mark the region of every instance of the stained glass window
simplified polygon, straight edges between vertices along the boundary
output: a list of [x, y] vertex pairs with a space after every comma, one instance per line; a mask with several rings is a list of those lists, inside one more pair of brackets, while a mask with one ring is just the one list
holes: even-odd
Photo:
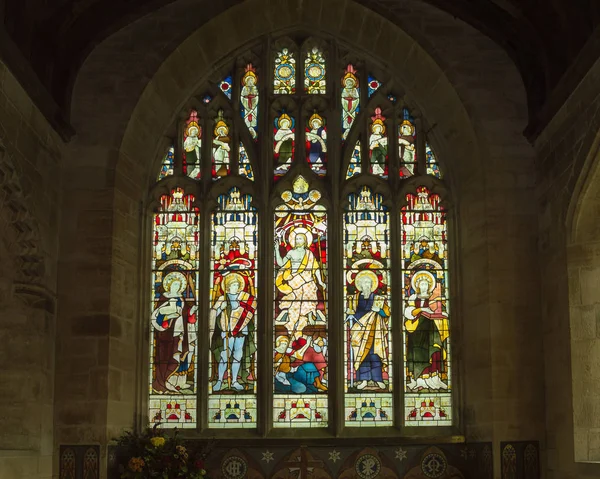
[[254, 182], [254, 175], [252, 165], [249, 159], [244, 145], [240, 141], [239, 150], [239, 175], [248, 179]]
[[385, 123], [386, 119], [382, 114], [381, 108], [377, 107], [374, 114], [371, 118], [372, 121], [370, 125], [369, 140], [370, 172], [374, 175], [384, 178], [388, 177], [388, 140]]
[[212, 178], [216, 179], [227, 176], [230, 172], [231, 143], [229, 126], [223, 116], [223, 111], [221, 110], [214, 122], [212, 146]]
[[258, 137], [258, 108], [259, 100], [258, 79], [255, 68], [250, 63], [246, 67], [245, 72], [241, 80], [240, 103], [241, 104], [240, 111], [242, 117], [248, 128], [252, 138], [256, 140]]
[[436, 158], [435, 154], [430, 146], [429, 142], [426, 142], [425, 151], [426, 149], [426, 162], [427, 174], [435, 177], [441, 180], [443, 176]]
[[346, 139], [357, 115], [360, 109], [360, 96], [359, 81], [357, 76], [357, 72], [353, 65], [349, 64], [346, 68], [342, 80], [341, 102], [342, 110], [342, 140]]
[[[447, 217], [446, 205], [430, 186], [443, 179], [438, 160], [425, 134], [427, 121], [371, 73], [379, 68], [342, 46], [312, 48], [322, 41], [309, 39], [302, 46], [293, 42], [294, 35], [258, 45], [223, 64], [231, 74], [210, 76], [170, 130], [172, 138], [161, 155], [155, 178], [163, 184], [152, 189], [152, 230], [148, 250], [151, 254], [150, 304], [145, 317], [149, 319], [148, 421], [153, 425], [201, 430], [208, 427], [217, 438], [221, 430], [236, 429], [248, 437], [277, 428], [276, 436], [288, 436], [303, 428], [306, 436], [333, 434], [333, 430], [369, 435], [364, 428], [379, 428], [379, 433], [396, 435], [397, 428], [453, 425], [454, 414], [450, 315]], [[327, 88], [326, 68], [340, 74], [338, 88]]]
[[177, 188], [169, 195], [162, 196], [159, 211], [154, 214], [153, 231], [151, 301], [149, 312], [150, 328], [150, 372], [149, 423], [182, 428], [195, 428], [197, 423], [197, 374], [199, 255], [199, 214], [194, 197]]
[[449, 316], [449, 278], [447, 260], [448, 243], [447, 239], [446, 212], [440, 204], [439, 196], [431, 193], [426, 187], [418, 187], [415, 193], [407, 194], [407, 206], [402, 208], [401, 219], [403, 292], [402, 297], [405, 376], [405, 410], [407, 426], [434, 425], [451, 425], [451, 397], [450, 368], [451, 362]]
[[402, 121], [398, 128], [398, 137], [399, 157], [400, 163], [399, 174], [400, 178], [406, 178], [414, 175], [417, 161], [416, 148], [416, 128], [414, 120], [406, 107], [403, 111], [403, 116]]
[[274, 69], [274, 94], [293, 94], [296, 90], [295, 82], [296, 68], [296, 61], [292, 53], [286, 48], [284, 48], [276, 54]]
[[200, 121], [196, 110], [192, 110], [186, 122], [183, 137], [183, 164], [184, 172], [190, 177], [194, 179], [199, 179], [201, 175], [202, 134], [202, 129], [200, 125]]
[[232, 96], [232, 88], [233, 82], [232, 75], [229, 75], [226, 77], [221, 81], [220, 80], [219, 86], [220, 90], [231, 100]]
[[274, 389], [275, 393], [273, 405], [274, 427], [280, 428], [301, 427], [325, 427], [328, 423], [328, 404], [327, 395], [329, 380], [327, 350], [328, 352], [327, 289], [327, 215], [325, 207], [319, 203], [322, 194], [311, 187], [305, 178], [299, 176], [294, 180], [292, 190], [285, 190], [281, 196], [282, 204], [276, 208], [274, 229], [275, 289], [274, 320]]
[[275, 170], [274, 173], [275, 178], [281, 177], [290, 169], [295, 151], [295, 119], [283, 110], [276, 118], [274, 122], [274, 135], [273, 146]]
[[346, 180], [361, 173], [361, 147], [360, 140], [358, 140], [352, 152], [347, 171], [346, 176]]
[[326, 175], [327, 153], [327, 134], [325, 120], [320, 114], [315, 111], [309, 119], [306, 129], [306, 150], [308, 162], [311, 168], [317, 175], [322, 176]]
[[167, 151], [163, 159], [159, 173], [157, 177], [157, 181], [167, 177], [173, 175], [174, 161], [174, 147], [171, 146]]
[[391, 426], [393, 418], [391, 332], [391, 319], [392, 313], [390, 291], [390, 237], [389, 214], [381, 196], [364, 187], [359, 194], [351, 194], [348, 198], [349, 203], [344, 215], [345, 306], [344, 329], [345, 413], [347, 426]]
[[210, 387], [208, 405], [208, 426], [226, 428], [256, 427], [257, 410], [256, 399], [257, 369], [256, 343], [257, 327], [257, 294], [256, 269], [258, 238], [257, 225], [257, 215], [251, 204], [252, 198], [248, 195], [242, 195], [238, 188], [232, 188], [228, 194], [218, 197], [219, 208], [212, 216], [211, 247], [211, 286], [209, 320], [210, 349], [209, 368]]
[[325, 61], [322, 50], [317, 47], [313, 47], [310, 51], [308, 51], [305, 59], [304, 82], [305, 92], [309, 94], [326, 94], [326, 68]]
[[377, 90], [381, 87], [381, 83], [375, 78], [373, 76], [369, 75], [368, 80], [368, 96], [371, 97], [375, 92]]

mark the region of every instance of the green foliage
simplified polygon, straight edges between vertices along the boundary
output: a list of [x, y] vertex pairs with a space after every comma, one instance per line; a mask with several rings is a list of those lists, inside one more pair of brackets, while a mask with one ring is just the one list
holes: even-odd
[[155, 427], [147, 430], [140, 434], [136, 434], [128, 431], [123, 433], [116, 441], [119, 448], [122, 452], [125, 462], [121, 467], [121, 479], [209, 479], [205, 469], [205, 461], [210, 449], [210, 445], [198, 450], [194, 450], [189, 443], [179, 438], [177, 428], [170, 435]]

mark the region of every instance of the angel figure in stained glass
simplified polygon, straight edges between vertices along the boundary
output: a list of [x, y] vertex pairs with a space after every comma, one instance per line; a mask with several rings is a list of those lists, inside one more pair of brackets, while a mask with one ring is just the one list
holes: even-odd
[[403, 120], [403, 121], [399, 128], [399, 134], [398, 138], [400, 158], [400, 177], [404, 178], [412, 176], [414, 173], [414, 165], [416, 160], [415, 139], [415, 126], [408, 120]]
[[342, 139], [346, 139], [358, 111], [359, 103], [359, 99], [358, 80], [356, 76], [356, 71], [352, 65], [348, 65], [346, 72], [342, 80], [343, 89], [341, 94], [342, 112], [342, 130], [343, 132]]
[[254, 69], [250, 63], [246, 68], [246, 70], [241, 82], [242, 86], [240, 97], [243, 110], [242, 114], [245, 122], [249, 129], [251, 135], [253, 139], [257, 139], [258, 111], [258, 97], [259, 93], [257, 87], [258, 79]]
[[388, 142], [386, 134], [386, 128], [384, 122], [384, 118], [381, 114], [381, 108], [376, 108], [371, 125], [371, 133], [369, 137], [369, 147], [371, 154], [371, 172], [375, 175], [385, 175], [385, 168], [387, 156]]
[[193, 387], [188, 381], [188, 374], [192, 371], [194, 354], [197, 341], [197, 327], [196, 320], [197, 306], [184, 297], [184, 293], [189, 290], [186, 275], [178, 271], [174, 271], [167, 273], [162, 281], [163, 293], [151, 315], [151, 323], [155, 332], [156, 343], [155, 366], [155, 376], [153, 382], [153, 390], [158, 393], [173, 392], [178, 392]]
[[[212, 389], [214, 393], [220, 391], [224, 388], [225, 375], [227, 372], [227, 388], [241, 391], [246, 389], [246, 384], [251, 368], [251, 359], [256, 347], [254, 343], [254, 316], [256, 309], [256, 300], [254, 296], [245, 291], [246, 282], [242, 274], [231, 272], [215, 285], [215, 289], [222, 289], [222, 293], [216, 300], [211, 309], [209, 319], [213, 332], [212, 349], [217, 363], [218, 377]], [[239, 373], [243, 365], [243, 371]]]
[[379, 285], [379, 279], [376, 273], [370, 270], [363, 270], [356, 274], [354, 283], [358, 292], [348, 297], [348, 313], [347, 320], [350, 324], [351, 359], [356, 377], [355, 387], [361, 391], [367, 386], [369, 381], [373, 381], [380, 390], [387, 390], [384, 380], [384, 371], [388, 365], [388, 322], [390, 314], [390, 309], [385, 296], [374, 294]]
[[191, 170], [192, 171], [188, 171], [188, 176], [192, 178], [200, 178], [201, 158], [201, 134], [202, 130], [198, 123], [198, 119], [195, 110], [191, 115], [185, 130], [184, 148], [185, 152], [185, 159], [186, 163]]
[[327, 136], [323, 118], [316, 112], [309, 118], [309, 128], [306, 133], [308, 157], [311, 168], [318, 173], [322, 172], [324, 168], [324, 155], [327, 150], [326, 142]]
[[411, 284], [413, 293], [408, 298], [404, 312], [405, 319], [404, 323], [407, 335], [406, 346], [407, 388], [412, 391], [419, 391], [423, 389], [434, 390], [448, 390], [447, 379], [447, 365], [446, 339], [449, 337], [448, 318], [441, 295], [441, 289], [433, 273], [427, 270], [418, 270], [412, 275]]
[[290, 116], [283, 112], [280, 117], [276, 121], [277, 130], [274, 136], [275, 145], [274, 150], [275, 154], [278, 155], [278, 163], [279, 167], [291, 164], [291, 160], [293, 155], [294, 145], [294, 139], [293, 122]]
[[213, 147], [213, 154], [215, 174], [216, 177], [220, 177], [227, 176], [230, 162], [230, 146], [229, 127], [221, 117], [222, 111], [220, 114], [216, 122], [214, 130]]

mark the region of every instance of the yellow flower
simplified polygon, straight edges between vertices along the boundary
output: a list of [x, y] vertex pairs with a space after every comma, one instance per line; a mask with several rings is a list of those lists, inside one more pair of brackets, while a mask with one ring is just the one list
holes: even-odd
[[199, 474], [202, 476], [206, 475], [207, 471], [203, 469], [199, 471]]
[[128, 467], [130, 467], [128, 468], [134, 472], [141, 472], [143, 467], [145, 463], [143, 459], [139, 457], [134, 457], [129, 460]]
[[180, 455], [184, 455], [186, 454], [186, 450], [185, 446], [181, 445], [179, 445], [175, 447], [177, 451]]
[[157, 436], [152, 438], [151, 437], [151, 441], [152, 445], [158, 448], [164, 446], [164, 445], [166, 441], [164, 437]]

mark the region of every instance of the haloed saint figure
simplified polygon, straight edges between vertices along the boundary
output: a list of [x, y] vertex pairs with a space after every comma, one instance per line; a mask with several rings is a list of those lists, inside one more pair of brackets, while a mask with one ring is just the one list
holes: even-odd
[[183, 295], [190, 290], [186, 277], [182, 272], [174, 271], [165, 275], [162, 282], [163, 294], [151, 315], [151, 323], [155, 333], [156, 348], [155, 363], [155, 378], [153, 382], [153, 390], [158, 393], [179, 392], [193, 387], [193, 378], [188, 377], [193, 371], [194, 357], [197, 340], [196, 305]]
[[211, 331], [214, 331], [211, 342], [217, 374], [217, 378], [212, 388], [213, 392], [228, 390], [242, 391], [249, 388], [248, 379], [251, 371], [253, 354], [256, 349], [254, 342], [254, 317], [256, 309], [256, 299], [246, 291], [246, 279], [239, 273], [233, 272], [224, 276], [220, 283], [222, 287], [221, 295], [217, 298], [210, 312]]
[[357, 274], [354, 282], [358, 292], [348, 298], [348, 315], [347, 320], [350, 324], [351, 348], [352, 362], [356, 382], [352, 385], [358, 390], [362, 390], [372, 381], [374, 386], [381, 390], [386, 390], [387, 386], [384, 381], [384, 372], [388, 367], [388, 323], [390, 312], [385, 296], [375, 294], [379, 284], [379, 279], [373, 271], [363, 270]]

